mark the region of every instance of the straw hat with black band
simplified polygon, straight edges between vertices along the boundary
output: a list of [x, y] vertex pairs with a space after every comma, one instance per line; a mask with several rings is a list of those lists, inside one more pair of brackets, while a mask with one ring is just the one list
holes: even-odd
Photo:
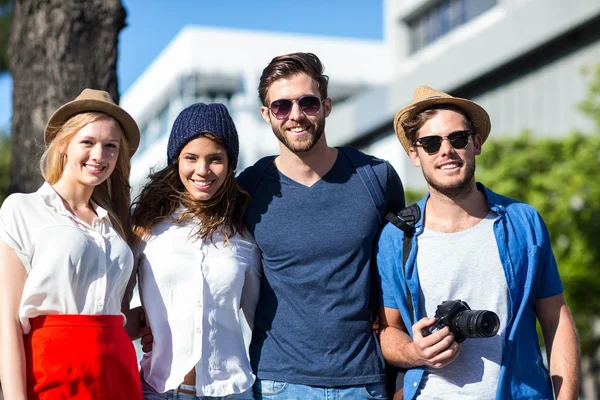
[[491, 128], [491, 123], [488, 113], [479, 105], [469, 100], [461, 98], [457, 98], [445, 93], [438, 91], [427, 86], [421, 86], [415, 89], [412, 103], [398, 111], [394, 119], [394, 129], [400, 142], [407, 153], [413, 144], [407, 136], [402, 125], [404, 121], [413, 117], [424, 110], [439, 105], [453, 105], [465, 111], [472, 122], [475, 133], [479, 135], [483, 144], [489, 135]]
[[139, 129], [134, 119], [123, 109], [114, 103], [110, 95], [105, 91], [97, 90], [86, 88], [73, 100], [63, 105], [55, 111], [49, 120], [45, 128], [44, 135], [44, 141], [47, 146], [52, 141], [57, 133], [57, 129], [51, 129], [51, 128], [60, 126], [76, 114], [87, 112], [101, 112], [106, 114], [113, 118], [121, 125], [128, 142], [130, 156], [133, 156], [139, 145], [140, 139], [140, 134]]

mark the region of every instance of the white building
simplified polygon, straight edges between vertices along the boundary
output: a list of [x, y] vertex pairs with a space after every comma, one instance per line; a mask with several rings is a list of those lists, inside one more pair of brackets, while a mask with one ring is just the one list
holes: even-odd
[[278, 143], [269, 126], [261, 117], [257, 88], [262, 70], [274, 56], [299, 51], [315, 52], [325, 65], [326, 72], [330, 77], [329, 94], [335, 104], [341, 104], [358, 94], [384, 85], [391, 80], [392, 63], [384, 43], [380, 41], [357, 40], [239, 30], [195, 27], [185, 27], [124, 95], [121, 104], [138, 121], [142, 134], [141, 144], [132, 164], [131, 180], [135, 195], [146, 178], [150, 167], [161, 167], [165, 165], [168, 134], [175, 118], [182, 109], [195, 102], [221, 102], [226, 104], [236, 124], [240, 138], [240, 151], [239, 170], [253, 163], [260, 157], [278, 152]]
[[392, 162], [407, 187], [423, 187], [423, 179], [406, 157], [393, 132], [392, 121], [397, 110], [411, 102], [414, 87], [424, 85], [475, 100], [489, 111], [492, 121], [492, 135], [517, 134], [525, 128], [540, 136], [564, 135], [575, 128], [590, 129], [591, 125], [575, 108], [584, 95], [588, 83], [581, 70], [600, 64], [600, 0], [384, 0], [384, 40], [380, 42], [222, 29], [185, 28], [164, 51], [123, 97], [122, 105], [133, 115], [142, 128], [142, 144], [133, 162], [131, 179], [135, 191], [147, 176], [149, 167], [165, 161], [166, 143], [170, 126], [179, 111], [194, 101], [222, 101], [227, 104], [238, 128], [241, 143], [240, 168], [251, 164], [263, 155], [278, 153], [277, 141], [260, 116], [257, 89], [260, 72], [274, 56], [297, 51], [311, 51], [320, 57], [330, 78], [330, 92], [334, 105], [327, 123], [326, 134], [331, 145], [351, 144]]
[[[385, 41], [393, 61], [393, 80], [384, 87], [359, 96], [329, 118], [327, 134], [337, 144], [337, 138], [391, 161], [408, 187], [418, 187], [424, 184], [421, 174], [416, 171], [397, 143], [392, 126], [393, 117], [399, 108], [410, 103], [415, 86], [427, 85], [454, 95], [475, 100], [489, 112], [492, 122], [492, 135], [515, 135], [524, 129], [530, 129], [534, 135], [545, 136], [563, 135], [575, 128], [588, 129], [592, 126], [576, 109], [576, 104], [583, 99], [588, 83], [580, 70], [600, 64], [600, 1], [596, 0], [403, 0], [385, 0]], [[385, 107], [373, 107], [371, 119], [378, 122], [363, 127], [346, 117], [364, 108], [374, 98], [385, 99]]]

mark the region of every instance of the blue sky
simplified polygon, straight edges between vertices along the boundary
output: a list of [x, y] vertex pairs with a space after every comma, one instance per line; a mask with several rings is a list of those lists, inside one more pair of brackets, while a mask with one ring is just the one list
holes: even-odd
[[[382, 0], [306, 0], [300, 1], [250, 0], [122, 0], [128, 13], [127, 27], [122, 30], [119, 37], [119, 49], [118, 72], [120, 93], [124, 93], [141, 73], [145, 70], [162, 50], [185, 25], [195, 25], [249, 29], [371, 39], [381, 39], [383, 34], [382, 13]], [[6, 130], [10, 127], [12, 81], [6, 73], [0, 76], [0, 130]]]

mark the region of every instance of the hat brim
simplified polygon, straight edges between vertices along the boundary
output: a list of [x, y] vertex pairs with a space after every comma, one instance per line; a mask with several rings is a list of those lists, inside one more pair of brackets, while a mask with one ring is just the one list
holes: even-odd
[[74, 100], [61, 106], [50, 118], [45, 128], [44, 135], [44, 141], [47, 146], [53, 140], [56, 133], [56, 129], [49, 129], [50, 127], [63, 125], [69, 119], [75, 115], [86, 112], [101, 112], [106, 114], [115, 119], [121, 126], [127, 139], [129, 149], [130, 157], [134, 155], [140, 143], [140, 133], [136, 122], [127, 112], [117, 105], [104, 101], [93, 99], [84, 99], [80, 100]]
[[421, 101], [403, 108], [397, 113], [394, 119], [394, 129], [401, 144], [407, 153], [413, 144], [408, 138], [402, 126], [404, 121], [413, 117], [422, 111], [433, 106], [442, 105], [453, 105], [465, 111], [472, 122], [475, 133], [479, 135], [483, 144], [488, 137], [491, 130], [491, 123], [488, 113], [479, 105], [467, 99], [452, 97], [436, 97]]

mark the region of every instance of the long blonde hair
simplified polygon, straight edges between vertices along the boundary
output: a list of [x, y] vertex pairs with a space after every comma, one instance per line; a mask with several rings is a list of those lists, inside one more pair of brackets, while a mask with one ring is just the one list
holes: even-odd
[[101, 118], [108, 118], [114, 121], [121, 132], [121, 140], [117, 162], [114, 170], [107, 180], [94, 188], [91, 199], [107, 211], [112, 225], [125, 240], [131, 229], [129, 212], [130, 198], [130, 186], [129, 182], [130, 164], [129, 145], [123, 129], [117, 121], [107, 114], [99, 112], [85, 112], [72, 117], [62, 124], [57, 126], [49, 126], [50, 137], [55, 137], [47, 146], [40, 160], [40, 169], [45, 181], [52, 185], [59, 181], [62, 176], [66, 162], [63, 149], [67, 146], [73, 138], [84, 126]]

